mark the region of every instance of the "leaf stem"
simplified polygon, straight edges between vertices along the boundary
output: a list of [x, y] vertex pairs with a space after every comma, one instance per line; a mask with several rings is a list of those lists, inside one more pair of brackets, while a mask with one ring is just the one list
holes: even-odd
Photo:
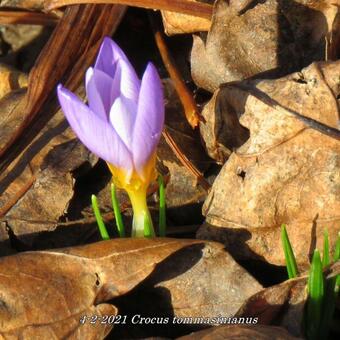
[[95, 195], [92, 195], [91, 198], [92, 206], [96, 219], [100, 234], [103, 240], [109, 240], [110, 238], [105, 225], [102, 218], [98, 205], [97, 198]]
[[163, 177], [160, 173], [158, 177], [159, 191], [159, 236], [161, 237], [165, 237], [166, 235], [166, 211], [165, 196], [165, 192], [164, 181]]
[[295, 257], [292, 248], [291, 243], [290, 243], [285, 224], [282, 224], [281, 229], [281, 239], [283, 247], [286, 263], [287, 270], [289, 279], [294, 278], [298, 276], [298, 270]]
[[111, 183], [111, 196], [114, 213], [116, 222], [117, 229], [119, 234], [119, 237], [125, 237], [125, 229], [121, 213], [118, 200], [116, 194], [115, 186], [114, 183]]

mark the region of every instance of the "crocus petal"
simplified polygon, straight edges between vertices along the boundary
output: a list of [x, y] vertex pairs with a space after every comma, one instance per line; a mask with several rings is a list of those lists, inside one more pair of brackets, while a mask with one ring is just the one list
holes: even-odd
[[153, 153], [159, 141], [164, 122], [164, 101], [161, 81], [153, 64], [149, 63], [143, 76], [138, 103], [138, 108], [137, 115], [134, 126], [132, 149], [133, 159], [135, 168], [140, 175], [143, 176], [143, 168]]
[[117, 98], [112, 107], [110, 113], [110, 121], [115, 130], [125, 144], [130, 151], [131, 149], [132, 137], [134, 124], [137, 111], [137, 105], [132, 101], [122, 96]]
[[90, 109], [101, 118], [105, 120], [108, 120], [109, 113], [113, 102], [118, 97], [120, 93], [119, 89], [120, 85], [120, 77], [111, 78], [105, 73], [97, 69], [89, 68], [86, 73], [86, 92]]
[[133, 167], [131, 154], [112, 127], [108, 121], [105, 121], [92, 112], [80, 99], [71, 92], [59, 85], [58, 88], [58, 97], [63, 111], [67, 119], [73, 130], [81, 141], [88, 149], [101, 158], [119, 168], [126, 169], [129, 173]]
[[130, 65], [123, 60], [118, 60], [116, 67], [115, 79], [120, 78], [120, 94], [129, 99], [133, 101], [137, 104], [139, 95], [140, 87], [140, 81], [131, 65]]
[[95, 64], [94, 68], [102, 71], [108, 75], [113, 78], [115, 73], [116, 65], [118, 60], [124, 60], [132, 69], [132, 67], [128, 59], [124, 53], [116, 43], [109, 38], [105, 37], [101, 45]]

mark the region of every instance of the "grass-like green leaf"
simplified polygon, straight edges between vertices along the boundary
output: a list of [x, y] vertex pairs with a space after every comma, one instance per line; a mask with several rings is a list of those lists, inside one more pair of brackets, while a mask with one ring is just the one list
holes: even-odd
[[316, 249], [313, 255], [310, 271], [308, 279], [308, 295], [306, 317], [306, 332], [308, 340], [315, 340], [319, 339], [319, 331], [321, 323], [322, 312], [324, 293], [324, 280], [322, 268], [322, 263], [319, 251]]
[[102, 218], [98, 205], [97, 198], [95, 195], [92, 195], [91, 198], [92, 206], [96, 219], [100, 234], [103, 240], [109, 240], [110, 238], [105, 225]]
[[329, 238], [327, 230], [324, 230], [324, 235], [323, 252], [322, 262], [323, 268], [324, 268], [330, 264], [330, 259], [329, 242]]
[[154, 231], [152, 223], [151, 216], [149, 214], [145, 214], [144, 217], [144, 237], [149, 238], [155, 237]]
[[298, 270], [295, 257], [289, 239], [286, 229], [286, 225], [282, 223], [281, 230], [281, 239], [283, 247], [285, 258], [288, 275], [289, 279], [297, 277], [298, 274]]
[[[338, 297], [339, 291], [339, 284], [337, 281], [337, 277], [333, 277], [325, 282], [325, 296], [323, 302], [322, 317], [320, 327], [320, 332], [319, 339], [327, 339], [329, 333], [333, 318], [336, 304], [336, 301]], [[339, 274], [338, 277], [340, 278]]]
[[159, 191], [159, 236], [164, 237], [166, 236], [166, 211], [165, 196], [165, 192], [164, 181], [163, 177], [160, 173], [158, 177]]
[[111, 184], [111, 197], [113, 209], [115, 217], [116, 224], [119, 236], [120, 238], [125, 237], [125, 229], [121, 213], [118, 200], [116, 194], [115, 186], [112, 182]]
[[340, 233], [339, 231], [335, 247], [334, 256], [333, 255], [334, 262], [338, 261], [340, 258]]
[[[332, 321], [334, 314], [336, 303], [339, 294], [340, 274], [326, 281], [325, 286], [325, 297], [323, 303], [322, 317], [320, 327], [320, 339], [327, 339], [331, 327]], [[340, 235], [338, 235], [335, 248], [334, 257], [333, 256], [334, 262], [339, 260], [340, 254]]]

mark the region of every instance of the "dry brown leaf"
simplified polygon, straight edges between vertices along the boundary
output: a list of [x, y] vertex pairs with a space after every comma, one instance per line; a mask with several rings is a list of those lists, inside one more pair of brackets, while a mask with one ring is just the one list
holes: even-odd
[[0, 7], [11, 8], [27, 9], [32, 10], [40, 10], [44, 8], [44, 4], [45, 0], [2, 0], [0, 3]]
[[214, 340], [218, 339], [233, 340], [247, 340], [251, 339], [262, 340], [287, 340], [302, 339], [291, 336], [285, 329], [273, 326], [255, 325], [248, 326], [244, 325], [238, 325], [234, 324], [236, 325], [231, 325], [215, 327], [205, 330], [193, 333], [189, 335], [178, 338], [176, 340]]
[[[189, 33], [197, 32], [202, 31], [206, 31], [210, 30], [211, 22], [210, 18], [201, 18], [184, 14], [168, 11], [161, 11], [164, 27], [165, 32], [167, 35], [171, 35]], [[189, 0], [195, 2], [201, 2], [196, 0]], [[208, 2], [213, 3], [213, 0]]]
[[[121, 311], [125, 314], [148, 316], [169, 317], [171, 321], [167, 324], [160, 325], [164, 333], [172, 337], [178, 335], [178, 324], [196, 330], [207, 326], [204, 320], [218, 316], [231, 317], [236, 313], [245, 300], [249, 298], [253, 292], [258, 292], [262, 286], [240, 266], [235, 261], [224, 249], [223, 245], [211, 242], [205, 242], [205, 244], [196, 244], [181, 250], [161, 263], [148, 279], [133, 292], [116, 304]], [[145, 336], [149, 336], [153, 334], [143, 334], [146, 330], [132, 324], [128, 338], [140, 332]], [[112, 335], [116, 338], [121, 338], [121, 334], [115, 331]], [[181, 322], [171, 317], [181, 318]], [[196, 322], [189, 318], [197, 318]], [[199, 318], [203, 318], [202, 322]]]
[[[306, 126], [286, 110], [282, 106], [334, 128], [338, 127], [338, 102], [340, 71], [340, 62], [316, 63], [298, 73], [276, 80], [250, 81], [225, 87], [221, 93], [238, 115], [243, 113], [240, 123], [250, 130], [250, 139], [233, 154], [225, 164], [217, 178], [203, 208], [207, 223], [219, 228], [203, 226], [198, 237], [224, 241], [231, 253], [240, 258], [256, 257], [278, 265], [285, 264], [280, 238], [280, 227], [282, 223], [287, 224], [288, 233], [299, 265], [306, 265], [315, 246], [321, 249], [323, 230], [328, 230], [333, 248], [340, 226], [339, 210], [340, 212], [340, 165], [339, 160], [340, 142]], [[255, 95], [256, 91], [265, 94], [280, 104], [275, 108], [262, 101], [260, 96]], [[241, 90], [242, 84], [246, 84], [249, 91]]]
[[51, 251], [33, 252], [28, 252], [0, 259], [0, 293], [1, 305], [7, 307], [0, 310], [0, 334], [4, 337], [27, 339], [47, 338], [51, 337], [77, 339], [81, 335], [80, 339], [103, 339], [113, 325], [103, 325], [105, 329], [83, 329], [79, 321], [81, 316], [86, 315], [103, 314], [114, 315], [118, 312], [113, 306], [102, 303], [127, 292], [132, 289], [149, 275], [158, 263], [182, 248], [200, 242], [195, 240], [153, 239], [117, 239], [92, 244], [84, 246]]
[[[327, 55], [327, 50], [332, 51], [336, 50], [337, 38], [331, 38], [333, 31], [337, 32], [339, 27], [337, 2], [328, 0], [307, 2], [303, 0], [295, 1], [285, 0], [281, 1], [275, 0], [261, 1], [252, 6], [253, 2], [245, 1], [241, 2], [235, 1], [219, 0], [215, 3], [211, 29], [205, 42], [200, 36], [195, 35], [191, 59], [192, 75], [197, 85], [213, 92], [223, 83], [240, 80], [265, 72], [269, 75], [274, 76], [285, 74], [298, 70], [316, 60], [324, 60]], [[327, 57], [334, 58], [329, 52]]]
[[[303, 319], [305, 312], [304, 306], [308, 296], [306, 287], [308, 278], [305, 274], [304, 276], [286, 281], [282, 283], [265, 289], [257, 293], [246, 301], [237, 314], [238, 317], [257, 317], [260, 324], [273, 325], [278, 325], [285, 328], [292, 334], [296, 336], [302, 336], [303, 328]], [[325, 271], [325, 274], [328, 279], [340, 274], [340, 262], [338, 261]]]
[[[32, 50], [35, 43], [38, 39], [44, 35], [46, 36], [50, 35], [50, 31], [42, 26], [31, 24], [33, 25], [23, 25], [19, 24], [17, 25], [6, 25], [2, 26], [1, 32], [1, 36], [4, 41], [9, 44], [12, 52], [7, 58], [9, 63], [13, 63], [13, 59], [15, 59], [15, 54], [12, 53], [17, 53], [22, 49], [26, 47]], [[24, 65], [20, 65], [21, 69], [23, 69]], [[38, 50], [40, 51], [42, 47]]]
[[212, 6], [208, 4], [200, 2], [194, 2], [191, 0], [128, 0], [92, 0], [88, 1], [84, 0], [49, 0], [45, 2], [45, 8], [49, 10], [69, 5], [89, 3], [102, 3], [118, 4], [153, 9], [168, 10], [191, 15], [210, 19], [212, 12]]
[[[93, 165], [97, 160], [75, 137], [68, 127], [63, 114], [60, 110], [18, 158], [16, 162], [12, 163], [0, 176], [0, 215], [15, 235], [25, 239], [25, 243], [31, 245], [36, 237], [38, 232], [50, 230], [54, 230], [60, 217], [65, 213], [68, 204], [73, 195], [74, 176], [72, 172], [85, 163]], [[14, 105], [19, 94], [19, 100], [24, 93], [13, 92], [0, 102], [0, 107], [4, 108], [4, 112], [11, 113], [4, 120], [0, 120], [0, 130], [5, 136], [7, 131], [12, 132], [22, 119], [18, 110], [11, 110], [9, 105]]]
[[0, 25], [7, 24], [14, 24], [37, 25], [41, 25], [52, 26], [56, 25], [59, 20], [59, 18], [55, 15], [37, 12], [25, 11], [18, 11], [0, 10]]
[[223, 95], [223, 91], [217, 90], [210, 101], [205, 105], [202, 111], [202, 115], [205, 121], [200, 123], [200, 132], [206, 149], [209, 156], [217, 161], [218, 163], [223, 164], [228, 158], [233, 150], [243, 144], [249, 137], [249, 131], [239, 124], [239, 117], [228, 102], [231, 98], [226, 99]]
[[27, 75], [4, 64], [0, 64], [0, 102], [3, 97], [11, 92], [11, 91], [20, 89], [27, 86]]

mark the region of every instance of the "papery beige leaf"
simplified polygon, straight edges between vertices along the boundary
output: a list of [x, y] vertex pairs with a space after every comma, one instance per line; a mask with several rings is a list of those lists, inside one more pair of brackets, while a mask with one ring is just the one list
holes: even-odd
[[202, 115], [205, 121], [200, 123], [200, 132], [207, 152], [211, 158], [215, 159], [218, 163], [223, 164], [228, 158], [233, 150], [242, 145], [249, 137], [249, 131], [241, 125], [240, 126], [238, 114], [234, 111], [232, 106], [229, 102], [230, 98], [226, 99], [223, 95], [223, 91], [217, 90], [209, 102], [204, 107], [202, 111]]
[[211, 28], [205, 41], [201, 36], [194, 36], [194, 41], [191, 59], [192, 76], [197, 85], [211, 92], [215, 91], [221, 83], [240, 80], [260, 74], [262, 78], [269, 76], [276, 76], [299, 70], [313, 61], [322, 60], [326, 58], [336, 58], [335, 51], [337, 50], [339, 22], [338, 17], [338, 1], [310, 1], [270, 0], [258, 2], [217, 0], [215, 4]]
[[6, 95], [10, 93], [10, 92], [27, 86], [27, 75], [4, 64], [0, 64], [0, 100]]
[[[118, 308], [133, 315], [167, 317], [170, 321], [161, 327], [166, 327], [168, 336], [175, 337], [177, 333], [179, 325], [188, 329], [196, 330], [209, 325], [218, 324], [217, 317], [222, 316], [226, 318], [233, 316], [247, 298], [261, 289], [261, 285], [225, 251], [223, 245], [212, 242], [207, 242], [203, 244], [195, 244], [182, 249], [158, 265], [155, 271], [137, 289], [124, 299], [120, 300], [117, 304]], [[136, 329], [140, 329], [140, 325], [131, 324], [129, 331], [130, 337], [138, 333]], [[116, 338], [121, 338], [122, 334], [115, 330], [111, 334]], [[143, 336], [152, 336], [152, 330]]]
[[[308, 296], [307, 289], [308, 274], [294, 279], [288, 280], [282, 283], [264, 289], [248, 299], [240, 309], [236, 316], [239, 317], [257, 317], [260, 324], [273, 325], [278, 325], [285, 328], [293, 335], [303, 337], [303, 320], [305, 313], [305, 305]], [[340, 262], [338, 261], [324, 271], [325, 277], [328, 279], [340, 274]]]
[[[274, 80], [251, 81], [228, 86], [221, 90], [221, 94], [237, 114], [242, 116], [239, 123], [250, 130], [250, 139], [235, 152], [230, 157], [221, 170], [206, 201], [203, 209], [208, 225], [202, 227], [198, 237], [223, 241], [233, 255], [242, 258], [253, 258], [262, 259], [277, 265], [284, 265], [285, 261], [280, 237], [280, 227], [282, 223], [286, 224], [295, 255], [300, 265], [308, 265], [309, 257], [315, 246], [322, 250], [323, 230], [328, 230], [333, 248], [340, 226], [340, 165], [339, 161], [340, 147], [339, 141], [310, 128], [283, 108], [285, 107], [334, 128], [338, 127], [338, 97], [340, 73], [340, 62], [316, 63], [298, 73]], [[258, 92], [269, 97], [279, 104], [275, 107], [264, 102]], [[249, 90], [241, 90], [242, 84]]]
[[93, 330], [87, 325], [88, 334], [79, 320], [84, 315], [91, 316], [97, 314], [115, 315], [117, 311], [113, 306], [102, 303], [127, 292], [133, 288], [150, 274], [158, 263], [182, 248], [200, 242], [195, 240], [155, 239], [119, 239], [100, 242], [84, 246], [50, 251], [27, 252], [7, 257], [0, 258], [0, 299], [1, 303], [0, 316], [0, 336], [13, 339], [61, 338], [76, 339], [78, 335], [83, 339], [102, 339], [107, 332], [113, 325], [103, 324], [103, 328]]
[[246, 340], [250, 339], [263, 340], [288, 340], [301, 339], [290, 335], [287, 331], [281, 328], [272, 326], [256, 325], [247, 326], [234, 324], [235, 325], [231, 325], [215, 327], [205, 330], [193, 333], [189, 335], [177, 338], [179, 340], [214, 340], [218, 339], [233, 340]]
[[[190, 33], [202, 31], [209, 31], [211, 24], [211, 20], [208, 18], [202, 18], [174, 12], [162, 10], [161, 12], [164, 26], [165, 33], [168, 35], [173, 35], [177, 34]], [[201, 2], [196, 0], [190, 0], [193, 2]], [[210, 3], [214, 3], [211, 0]]]

